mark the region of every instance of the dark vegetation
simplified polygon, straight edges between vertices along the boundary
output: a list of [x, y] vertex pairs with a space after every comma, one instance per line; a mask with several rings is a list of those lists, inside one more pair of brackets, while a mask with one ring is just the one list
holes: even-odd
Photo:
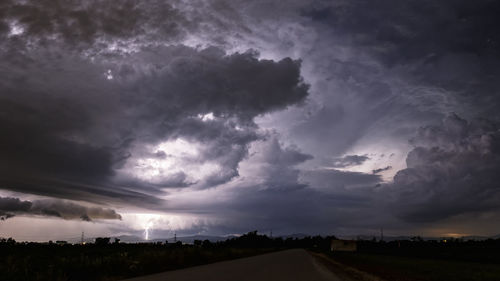
[[426, 241], [415, 237], [414, 240], [409, 240], [386, 242], [358, 241], [358, 252], [385, 255], [413, 257], [435, 259], [439, 259], [488, 263], [496, 263], [500, 264], [500, 239], [491, 239], [479, 241], [471, 240], [466, 241], [459, 239], [434, 240]]
[[0, 280], [16, 281], [21, 280], [116, 280], [193, 266], [249, 256], [290, 248], [308, 248], [325, 249], [329, 248], [331, 237], [308, 237], [301, 239], [294, 239], [270, 238], [263, 235], [259, 235], [254, 231], [240, 237], [213, 243], [207, 240], [203, 241], [196, 240], [193, 245], [184, 245], [180, 242], [172, 243], [145, 243], [129, 244], [121, 243], [117, 240], [113, 241], [109, 238], [97, 238], [95, 243], [86, 245], [57, 243], [17, 243], [12, 239], [0, 241]]
[[354, 253], [342, 252], [332, 253], [328, 252], [329, 256], [339, 262], [373, 274], [389, 281], [470, 281], [500, 281], [500, 239], [479, 241], [466, 241], [459, 239], [451, 239], [436, 241], [425, 241], [417, 237], [411, 240], [387, 242], [381, 241], [358, 241], [358, 251]]
[[303, 248], [326, 254], [336, 261], [378, 276], [390, 281], [496, 281], [500, 280], [500, 240], [466, 241], [455, 239], [436, 241], [425, 241], [417, 237], [407, 240], [389, 242], [357, 240], [358, 251], [353, 253], [345, 252], [330, 252], [330, 244], [333, 236], [322, 237], [318, 236], [300, 238], [273, 238], [263, 235], [258, 235], [255, 230], [240, 237], [220, 242], [195, 240], [193, 244], [171, 243], [147, 243], [127, 244], [108, 238], [97, 238], [94, 243], [85, 245], [58, 243], [17, 243], [12, 239], [0, 239], [0, 280], [116, 280], [232, 259], [292, 248]]

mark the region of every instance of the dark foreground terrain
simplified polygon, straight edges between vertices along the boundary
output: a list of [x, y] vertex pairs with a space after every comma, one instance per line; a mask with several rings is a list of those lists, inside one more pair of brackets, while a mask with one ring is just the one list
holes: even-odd
[[308, 281], [312, 280], [319, 281], [340, 281], [345, 279], [341, 279], [329, 270], [303, 249], [294, 249], [290, 250], [282, 251], [246, 258], [195, 267], [146, 276], [127, 280], [128, 281], [201, 281], [235, 281], [233, 280], [248, 281], [256, 280], [263, 281], [279, 281], [298, 280]]
[[[246, 280], [281, 280], [355, 280], [422, 281], [500, 281], [500, 240], [470, 241], [456, 240], [425, 241], [419, 238], [389, 242], [357, 240], [357, 252], [330, 252], [330, 243], [333, 237], [275, 238], [251, 232], [240, 237], [213, 243], [207, 240], [203, 241], [195, 240], [194, 244], [170, 243], [147, 243], [129, 244], [116, 242], [112, 243], [109, 238], [96, 239], [95, 243], [83, 245], [75, 245], [60, 243], [17, 243], [13, 240], [0, 240], [0, 280], [16, 281], [21, 280], [104, 280], [108, 281], [139, 277], [144, 278], [139, 280], [163, 280], [161, 279], [148, 279], [150, 274], [160, 273], [169, 276], [168, 280], [199, 280], [196, 276], [210, 278], [204, 280]], [[310, 254], [303, 250], [285, 251], [292, 249], [308, 249]], [[261, 256], [248, 259], [239, 259], [258, 255]]]
[[342, 252], [328, 254], [334, 261], [380, 277], [388, 281], [500, 281], [500, 239], [482, 241], [464, 241], [460, 240], [442, 241], [396, 241], [388, 243], [364, 241], [358, 242], [358, 252], [354, 253]]
[[400, 257], [371, 254], [353, 254], [345, 253], [337, 256], [334, 260], [380, 277], [388, 281], [496, 281], [500, 280], [500, 264], [487, 264], [472, 262], [466, 262], [408, 257]]
[[161, 272], [257, 255], [286, 249], [299, 248], [309, 248], [328, 249], [331, 237], [309, 237], [302, 239], [285, 239], [277, 238], [273, 239], [251, 232], [245, 235], [221, 242], [212, 243], [207, 240], [203, 241], [197, 241], [193, 244], [171, 243], [140, 243], [136, 244], [110, 243], [109, 239], [98, 239], [96, 243], [83, 245], [59, 245], [55, 243], [48, 244], [34, 243], [17, 243], [11, 240], [0, 242], [0, 281], [32, 280], [117, 280]]

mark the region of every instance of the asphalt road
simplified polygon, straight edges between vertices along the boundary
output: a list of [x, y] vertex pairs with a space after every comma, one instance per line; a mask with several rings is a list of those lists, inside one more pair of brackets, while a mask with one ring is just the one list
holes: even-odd
[[251, 257], [188, 268], [180, 270], [170, 271], [126, 280], [129, 281], [212, 281], [236, 281], [254, 280], [265, 281], [269, 280], [276, 281], [284, 280], [289, 281], [342, 281], [336, 275], [319, 263], [303, 249], [294, 249]]

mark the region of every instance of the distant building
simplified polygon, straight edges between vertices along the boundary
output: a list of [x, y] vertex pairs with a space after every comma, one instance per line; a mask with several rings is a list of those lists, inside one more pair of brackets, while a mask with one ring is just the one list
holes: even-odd
[[61, 245], [65, 245], [69, 243], [66, 241], [59, 240], [55, 242], [57, 243], [55, 244]]
[[338, 251], [345, 252], [353, 252], [357, 251], [357, 242], [353, 240], [346, 240], [332, 239], [331, 244], [331, 251], [334, 252]]

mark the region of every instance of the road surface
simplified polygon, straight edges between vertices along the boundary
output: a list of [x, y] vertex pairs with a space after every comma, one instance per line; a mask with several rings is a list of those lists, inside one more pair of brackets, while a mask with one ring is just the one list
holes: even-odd
[[212, 281], [244, 281], [248, 280], [269, 281], [328, 281], [343, 281], [339, 278], [321, 264], [303, 249], [294, 249], [267, 254], [246, 258], [193, 267], [180, 270], [171, 271], [125, 280], [128, 281]]

